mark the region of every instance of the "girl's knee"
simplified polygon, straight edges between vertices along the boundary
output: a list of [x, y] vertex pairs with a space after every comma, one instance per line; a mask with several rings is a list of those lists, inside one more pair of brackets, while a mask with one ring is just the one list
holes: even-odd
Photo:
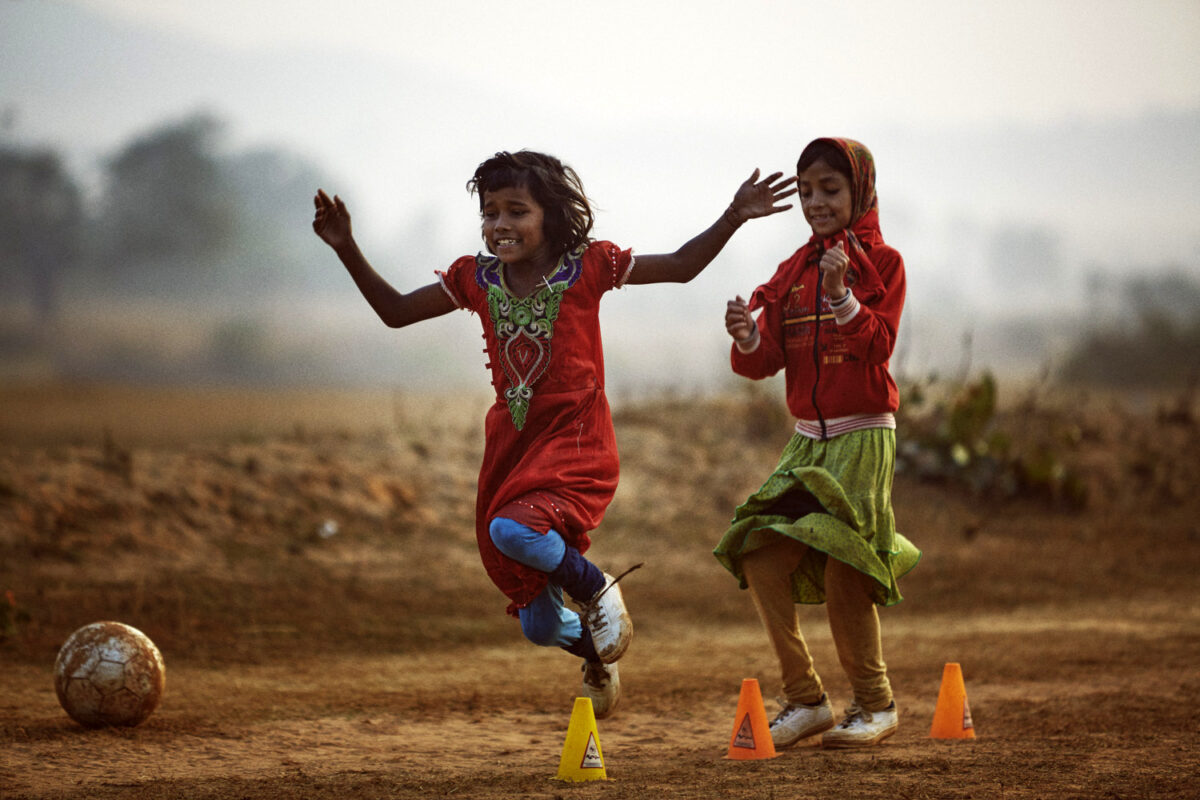
[[848, 587], [863, 588], [867, 587], [872, 578], [851, 565], [833, 557], [828, 557], [825, 568], [826, 582]]
[[785, 538], [745, 554], [742, 558], [742, 569], [748, 581], [756, 581], [790, 579], [791, 574], [801, 562], [807, 550], [807, 546], [793, 540]]
[[520, 610], [519, 616], [523, 634], [533, 644], [546, 647], [557, 646], [564, 646], [578, 639], [582, 631], [582, 625], [578, 614], [565, 608], [562, 601], [561, 589], [553, 585], [549, 585], [528, 606]]
[[752, 582], [764, 576], [764, 573], [769, 572], [770, 560], [764, 557], [762, 550], [755, 550], [743, 556], [741, 560], [741, 568], [747, 580]]
[[502, 554], [523, 564], [543, 572], [552, 572], [562, 560], [566, 545], [561, 536], [552, 529], [543, 533], [517, 521], [503, 517], [494, 517], [487, 527], [492, 543]]
[[506, 554], [520, 547], [528, 530], [526, 526], [504, 517], [496, 517], [489, 523], [489, 535], [493, 543], [501, 552]]
[[527, 640], [536, 645], [546, 647], [557, 646], [561, 637], [559, 622], [557, 616], [529, 614], [522, 616], [521, 621], [522, 631]]
[[828, 602], [861, 605], [873, 605], [873, 590], [875, 582], [872, 577], [837, 559], [830, 557], [827, 562], [825, 572], [825, 583]]

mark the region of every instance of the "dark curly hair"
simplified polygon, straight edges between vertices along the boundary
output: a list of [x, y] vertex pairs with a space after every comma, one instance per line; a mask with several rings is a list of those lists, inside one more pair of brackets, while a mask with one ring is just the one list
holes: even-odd
[[478, 194], [482, 212], [485, 192], [524, 186], [542, 208], [544, 215], [544, 236], [557, 252], [565, 253], [589, 242], [594, 216], [580, 179], [575, 171], [553, 156], [529, 150], [522, 150], [515, 153], [505, 151], [499, 152], [479, 165], [466, 186], [469, 192]]

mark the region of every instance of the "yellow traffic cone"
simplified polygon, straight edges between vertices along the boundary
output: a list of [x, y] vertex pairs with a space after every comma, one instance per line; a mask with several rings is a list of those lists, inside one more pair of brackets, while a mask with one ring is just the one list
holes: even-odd
[[578, 782], [607, 779], [591, 698], [576, 697], [560, 760], [560, 764], [556, 778], [560, 780]]

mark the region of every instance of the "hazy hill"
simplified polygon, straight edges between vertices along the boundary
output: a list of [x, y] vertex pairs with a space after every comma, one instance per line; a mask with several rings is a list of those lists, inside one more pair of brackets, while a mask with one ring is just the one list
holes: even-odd
[[[310, 158], [353, 203], [359, 234], [381, 271], [405, 289], [431, 280], [432, 270], [478, 248], [477, 218], [462, 185], [475, 164], [496, 149], [531, 146], [551, 148], [578, 167], [599, 206], [597, 234], [646, 253], [676, 247], [718, 214], [745, 165], [788, 168], [808, 132], [768, 123], [748, 132], [742, 120], [706, 116], [706, 109], [643, 129], [630, 120], [580, 112], [588, 98], [522, 97], [512, 109], [489, 98], [485, 80], [473, 84], [400, 58], [388, 61], [343, 51], [232, 49], [111, 19], [72, 3], [0, 2], [0, 139], [59, 148], [84, 178], [94, 181], [103, 160], [132, 137], [203, 108], [226, 121], [234, 147], [269, 146]], [[844, 132], [869, 142], [879, 162], [884, 233], [904, 253], [909, 269], [909, 311], [901, 344], [910, 370], [957, 368], [969, 335], [975, 361], [1036, 368], [1053, 358], [1081, 326], [1108, 315], [1119, 320], [1122, 308], [1091, 305], [1118, 292], [1088, 293], [1095, 281], [1173, 270], [1200, 277], [1200, 109], [1121, 119], [1084, 119], [1043, 127], [920, 129], [908, 121], [874, 119], [867, 109], [860, 130]], [[724, 373], [720, 310], [726, 297], [753, 289], [807, 234], [795, 213], [756, 224], [737, 237], [712, 269], [688, 287], [635, 289], [606, 304], [610, 370], [630, 385], [669, 374], [676, 383], [708, 383]], [[270, 332], [299, 363], [329, 363], [362, 377], [420, 372], [430, 362], [475, 370], [477, 322], [461, 320], [403, 339], [383, 330], [360, 303], [316, 294], [303, 309], [272, 307], [268, 283], [259, 309]], [[310, 200], [305, 192], [281, 218], [306, 226]], [[330, 260], [327, 290], [343, 278]], [[539, 132], [536, 142], [523, 134], [532, 119]]]

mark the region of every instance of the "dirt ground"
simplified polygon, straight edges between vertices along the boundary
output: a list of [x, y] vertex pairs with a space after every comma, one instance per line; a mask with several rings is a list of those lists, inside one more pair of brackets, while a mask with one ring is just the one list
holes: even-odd
[[[788, 436], [743, 396], [616, 404], [623, 481], [590, 555], [610, 570], [645, 561], [623, 584], [638, 633], [621, 667], [622, 706], [597, 726], [609, 780], [572, 785], [554, 779], [581, 673], [574, 658], [526, 644], [477, 562], [472, 525], [475, 474], [482, 451], [482, 400], [382, 394], [138, 390], [116, 387], [0, 388], [0, 784], [2, 798], [728, 798], [1193, 798], [1200, 792], [1200, 605], [1195, 598], [1200, 559], [1200, 430], [1194, 408], [1130, 408], [1108, 401], [1079, 409], [1035, 409], [1037, 415], [1072, 420], [1063, 460], [1090, 490], [1082, 508], [1029, 497], [997, 499], [901, 473], [894, 491], [899, 527], [925, 551], [921, 565], [900, 584], [906, 601], [882, 612], [887, 660], [901, 715], [900, 731], [882, 746], [852, 753], [802, 746], [761, 762], [726, 760], [741, 680], [758, 678], [772, 716], [780, 682], [749, 598], [709, 555], [734, 506], [765, 477]], [[138, 728], [86, 730], [65, 716], [54, 694], [52, 668], [57, 649], [74, 628], [99, 619], [121, 620], [149, 634], [164, 654], [168, 677], [163, 705]], [[946, 742], [928, 736], [944, 665], [961, 663], [978, 739]], [[850, 701], [820, 607], [804, 607], [801, 621], [836, 708]], [[1034, 423], [1029, 408], [1000, 422], [1018, 435]]]

